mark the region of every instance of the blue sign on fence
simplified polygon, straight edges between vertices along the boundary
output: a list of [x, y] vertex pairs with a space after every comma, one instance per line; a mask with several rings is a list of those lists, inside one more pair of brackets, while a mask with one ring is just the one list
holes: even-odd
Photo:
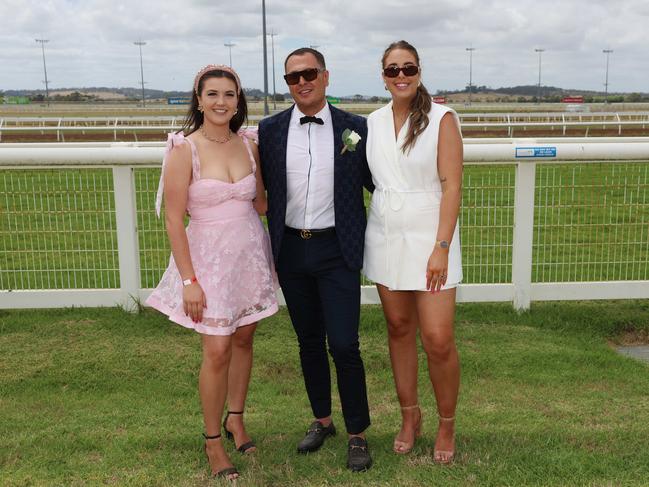
[[167, 103], [170, 105], [181, 105], [190, 104], [191, 102], [191, 98], [185, 97], [169, 97], [171, 98], [167, 98]]
[[556, 147], [517, 147], [515, 153], [515, 158], [553, 158], [557, 157], [557, 151]]

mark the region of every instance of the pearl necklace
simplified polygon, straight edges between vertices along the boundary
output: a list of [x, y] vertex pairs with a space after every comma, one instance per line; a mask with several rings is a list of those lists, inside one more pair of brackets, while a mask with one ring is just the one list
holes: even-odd
[[201, 133], [204, 137], [210, 141], [215, 142], [220, 144], [224, 144], [230, 141], [233, 135], [233, 133], [230, 129], [225, 139], [219, 139], [211, 136], [206, 133], [202, 124], [199, 129]]

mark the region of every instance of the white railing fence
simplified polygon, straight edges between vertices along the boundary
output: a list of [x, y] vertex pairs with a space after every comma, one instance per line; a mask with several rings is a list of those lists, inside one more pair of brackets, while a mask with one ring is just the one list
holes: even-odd
[[[587, 112], [579, 113], [557, 112], [469, 113], [459, 113], [462, 129], [489, 132], [494, 130], [506, 132], [508, 137], [524, 136], [525, 132], [537, 130], [550, 131], [565, 136], [568, 130], [581, 130], [586, 137], [592, 130], [614, 130], [621, 136], [624, 130], [646, 130], [649, 126], [649, 112]], [[166, 133], [181, 129], [185, 118], [183, 114], [178, 115], [93, 117], [0, 117], [0, 142], [4, 134], [56, 134], [56, 141], [65, 141], [66, 134], [109, 134], [116, 142], [119, 136], [128, 135], [137, 138], [137, 134], [152, 133]], [[258, 123], [264, 116], [252, 114], [247, 119], [252, 123]]]
[[[511, 301], [516, 309], [527, 309], [534, 300], [649, 298], [649, 138], [561, 139], [465, 139], [465, 168], [462, 210], [460, 220], [465, 280], [458, 290], [458, 301]], [[154, 217], [153, 206], [163, 148], [160, 143], [80, 143], [72, 144], [0, 144], [0, 308], [88, 306], [121, 305], [131, 309], [144, 300], [168, 263], [169, 249], [162, 221]], [[374, 286], [363, 286], [362, 293], [364, 303], [379, 302]]]

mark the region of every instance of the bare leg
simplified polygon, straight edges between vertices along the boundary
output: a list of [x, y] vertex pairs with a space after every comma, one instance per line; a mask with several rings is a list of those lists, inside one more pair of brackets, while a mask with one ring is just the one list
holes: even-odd
[[[416, 297], [422, 343], [427, 356], [429, 374], [437, 402], [438, 411], [441, 418], [454, 418], [459, 390], [460, 376], [459, 358], [454, 338], [454, 322], [456, 290], [450, 289], [433, 294], [429, 292], [417, 292]], [[441, 419], [435, 446], [435, 460], [441, 463], [448, 463], [452, 458], [455, 449], [454, 440], [454, 421]]]
[[[253, 340], [257, 323], [239, 327], [232, 337], [232, 357], [230, 363], [228, 378], [228, 391], [227, 402], [229, 411], [244, 412], [253, 361]], [[244, 429], [243, 414], [230, 414], [226, 420], [226, 427], [234, 436], [235, 446], [238, 447], [252, 440]], [[254, 446], [245, 451], [250, 453], [256, 450]]]
[[[228, 385], [228, 371], [231, 355], [231, 336], [224, 336], [202, 335], [203, 357], [199, 378], [199, 390], [203, 412], [205, 427], [205, 435], [214, 436], [220, 434], [221, 428], [220, 424]], [[212, 474], [232, 466], [231, 462], [223, 447], [221, 439], [206, 439], [205, 448]], [[230, 475], [229, 478], [236, 478], [236, 475]]]
[[413, 292], [403, 291], [390, 291], [385, 286], [377, 285], [378, 292], [382, 303], [388, 331], [388, 342], [391, 362], [397, 394], [401, 408], [402, 418], [401, 430], [395, 439], [393, 450], [398, 453], [406, 453], [412, 448], [421, 423], [421, 413], [419, 408], [410, 407], [418, 404], [417, 381], [417, 367], [418, 369], [416, 338], [417, 332], [417, 317], [415, 297]]

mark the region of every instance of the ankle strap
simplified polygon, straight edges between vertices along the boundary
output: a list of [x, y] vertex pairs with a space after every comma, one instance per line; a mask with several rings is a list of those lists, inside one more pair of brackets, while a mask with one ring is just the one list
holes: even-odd
[[444, 417], [440, 415], [438, 415], [440, 421], [453, 421], [455, 420], [455, 416], [449, 417]]
[[227, 411], [227, 415], [237, 415], [244, 414], [244, 411]]
[[403, 411], [415, 409], [419, 409], [419, 405], [417, 404], [409, 406], [402, 406], [400, 409]]
[[203, 437], [207, 440], [213, 439], [217, 439], [221, 437], [221, 435], [220, 433], [216, 435], [210, 436], [203, 433]]

